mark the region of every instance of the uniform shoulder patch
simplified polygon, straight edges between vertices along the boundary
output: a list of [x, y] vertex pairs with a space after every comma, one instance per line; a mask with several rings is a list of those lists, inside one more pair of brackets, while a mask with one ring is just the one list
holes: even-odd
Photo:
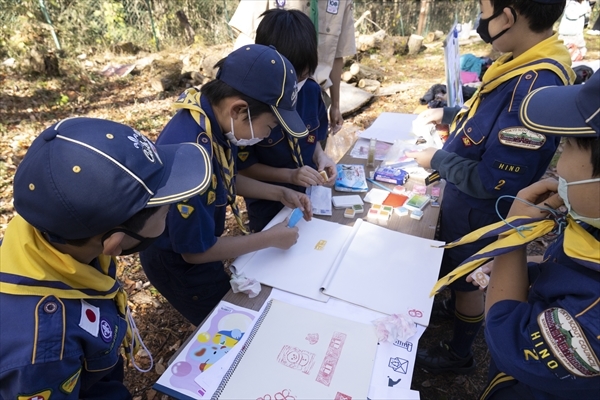
[[81, 372], [81, 366], [73, 375], [68, 378], [61, 384], [60, 389], [60, 390], [66, 394], [71, 394], [76, 386]]
[[194, 211], [194, 207], [190, 206], [192, 205], [181, 203], [177, 203], [177, 208], [181, 216], [185, 219], [187, 219]]
[[28, 395], [18, 395], [17, 399], [20, 400], [49, 400], [52, 392], [50, 389], [46, 389], [48, 390], [41, 391], [37, 393]]
[[595, 377], [600, 376], [600, 362], [581, 328], [575, 319], [571, 316], [569, 312], [561, 308], [549, 308], [538, 315], [537, 319], [540, 330], [547, 344], [551, 351], [562, 366], [573, 375], [581, 377]]
[[246, 160], [249, 156], [249, 152], [245, 151], [243, 152], [238, 152], [238, 158], [242, 161], [246, 161]]
[[500, 130], [498, 134], [499, 141], [504, 145], [526, 149], [536, 150], [542, 147], [546, 141], [546, 137], [543, 135], [529, 130], [521, 126], [511, 127]]

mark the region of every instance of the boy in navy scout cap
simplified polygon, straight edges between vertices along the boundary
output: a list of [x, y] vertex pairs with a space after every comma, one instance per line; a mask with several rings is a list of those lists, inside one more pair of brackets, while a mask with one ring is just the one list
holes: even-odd
[[74, 118], [64, 120], [48, 128], [34, 141], [17, 170], [14, 180], [14, 205], [18, 213], [8, 224], [0, 249], [0, 390], [1, 399], [130, 399], [131, 395], [123, 384], [122, 346], [129, 357], [139, 343], [139, 336], [133, 331], [125, 293], [116, 279], [116, 266], [114, 256], [133, 253], [146, 246], [164, 230], [168, 205], [203, 192], [209, 186], [211, 173], [208, 153], [201, 146], [191, 143], [155, 147], [148, 139], [130, 127], [108, 120], [88, 118]]
[[[600, 154], [600, 74], [596, 73], [582, 86], [542, 88], [534, 92], [525, 99], [521, 108], [521, 120], [527, 128], [545, 135], [564, 135], [563, 150], [557, 165], [558, 180], [545, 180], [534, 184], [518, 193], [517, 197], [544, 208], [557, 208], [563, 204], [568, 210], [567, 225], [553, 244], [547, 249], [542, 262], [529, 268], [529, 280], [525, 247], [495, 258], [493, 270], [486, 298], [486, 338], [492, 357], [490, 372], [490, 383], [484, 394], [489, 398], [572, 398], [586, 399], [598, 397], [600, 387]], [[507, 216], [529, 216], [535, 218], [548, 212], [515, 200]]]
[[[319, 142], [326, 139], [328, 126], [327, 113], [321, 94], [320, 86], [312, 77], [317, 66], [317, 35], [310, 18], [298, 10], [271, 9], [265, 12], [257, 30], [256, 44], [273, 45], [289, 60], [296, 70], [299, 90], [296, 108], [309, 132], [304, 138], [296, 138], [288, 134], [280, 125], [272, 130], [268, 138], [254, 146], [248, 146], [238, 152], [238, 166], [240, 174], [265, 182], [270, 182], [304, 192], [306, 187], [314, 185], [333, 185], [337, 176], [335, 164], [324, 152]], [[246, 198], [250, 229], [254, 232], [260, 232], [284, 206], [279, 202]], [[327, 180], [318, 172], [325, 171]]]
[[[515, 398], [540, 399], [597, 399], [600, 382], [600, 203], [600, 73], [596, 73], [583, 86], [547, 87], [536, 90], [525, 98], [520, 109], [521, 122], [529, 129], [550, 136], [564, 136], [563, 147], [557, 166], [558, 179], [548, 179], [534, 183], [518, 193], [505, 220], [479, 230], [450, 245], [467, 243], [484, 235], [498, 235], [498, 240], [483, 249], [438, 283], [447, 284], [447, 280], [461, 279], [479, 265], [493, 257], [493, 268], [485, 302], [486, 322], [485, 334], [492, 358], [488, 382], [481, 399], [511, 399]], [[543, 257], [526, 258], [526, 244], [549, 232], [555, 237]]]
[[[443, 198], [440, 225], [440, 240], [451, 242], [479, 228], [498, 221], [499, 217], [496, 212], [496, 200], [502, 195], [514, 195], [521, 189], [538, 180], [542, 176], [551, 160], [559, 142], [557, 137], [547, 137], [524, 127], [518, 118], [519, 108], [523, 98], [531, 91], [544, 86], [572, 84], [575, 77], [568, 52], [551, 29], [564, 10], [565, 0], [482, 0], [480, 21], [477, 30], [483, 40], [504, 54], [486, 71], [480, 88], [453, 119], [449, 138], [442, 149], [431, 148], [406, 154], [423, 166], [437, 170], [440, 177], [447, 181]], [[467, 373], [475, 368], [471, 347], [484, 318], [483, 293], [463, 279], [453, 282], [450, 286], [455, 303], [450, 302], [449, 313], [454, 322], [453, 338], [430, 349], [420, 349], [417, 356], [417, 364], [431, 372], [446, 372]], [[446, 275], [466, 259], [489, 243], [489, 240], [445, 250], [440, 276]], [[501, 216], [505, 216], [512, 202], [504, 200], [497, 204]]]
[[220, 67], [216, 79], [202, 86], [201, 91], [189, 89], [181, 95], [175, 106], [180, 109], [163, 130], [158, 139], [158, 144], [193, 142], [200, 144], [211, 154], [213, 173], [209, 190], [204, 194], [173, 205], [167, 219], [167, 227], [159, 239], [140, 256], [143, 268], [150, 281], [173, 306], [193, 324], [199, 324], [230, 288], [228, 275], [224, 270], [223, 260], [268, 247], [287, 249], [297, 242], [298, 229], [287, 227], [287, 220], [266, 231], [244, 236], [221, 236], [225, 230], [226, 208], [229, 204], [243, 233], [245, 228], [238, 211], [236, 195], [280, 202], [289, 207], [302, 209], [307, 220], [311, 218], [311, 206], [307, 195], [285, 187], [268, 184], [240, 175], [236, 177], [236, 161], [239, 146], [252, 146], [267, 137], [278, 124], [293, 138], [304, 138], [308, 133], [306, 126], [296, 111], [297, 91], [297, 77], [292, 64], [272, 47], [257, 45], [247, 45], [233, 52], [216, 65]]

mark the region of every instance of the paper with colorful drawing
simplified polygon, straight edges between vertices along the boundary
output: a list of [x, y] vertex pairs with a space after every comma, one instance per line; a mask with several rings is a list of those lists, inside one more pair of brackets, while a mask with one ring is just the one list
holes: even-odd
[[375, 358], [378, 345], [373, 326], [321, 313], [272, 299], [250, 335], [245, 351], [241, 352], [230, 376], [225, 375], [222, 393], [219, 389], [215, 394], [215, 398], [224, 399], [273, 399], [291, 397], [299, 399], [339, 399], [344, 398], [363, 399], [367, 397]]
[[[246, 333], [251, 330], [258, 312], [221, 301], [202, 325], [194, 334], [190, 341], [184, 347], [155, 384], [154, 389], [179, 399], [200, 399], [213, 393], [220, 382], [222, 376], [231, 364], [233, 358], [239, 351], [247, 338]], [[209, 380], [201, 385], [197, 382], [198, 378], [209, 371], [218, 375], [220, 370], [220, 378], [213, 380], [212, 386]]]

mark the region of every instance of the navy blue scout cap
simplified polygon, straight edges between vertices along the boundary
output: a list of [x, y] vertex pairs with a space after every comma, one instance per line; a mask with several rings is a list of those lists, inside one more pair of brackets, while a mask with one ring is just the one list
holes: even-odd
[[563, 135], [584, 137], [589, 136], [600, 136], [600, 71], [596, 71], [585, 83], [580, 85], [543, 87], [529, 94], [524, 100], [520, 109], [520, 120], [528, 129], [545, 134]]
[[205, 191], [210, 182], [211, 172], [210, 157], [202, 146], [192, 143], [157, 146], [137, 131], [125, 125], [108, 120], [91, 118], [72, 118], [61, 121], [45, 130], [35, 139], [18, 168], [14, 180], [14, 205], [18, 213], [30, 224], [41, 231], [62, 239], [82, 239], [103, 233], [123, 223], [142, 209], [174, 203]]
[[293, 136], [302, 137], [308, 134], [306, 126], [296, 111], [296, 102], [298, 93], [296, 73], [292, 64], [273, 47], [253, 44], [239, 48], [228, 55], [217, 74], [217, 78], [245, 95], [271, 106], [274, 113], [283, 128]]

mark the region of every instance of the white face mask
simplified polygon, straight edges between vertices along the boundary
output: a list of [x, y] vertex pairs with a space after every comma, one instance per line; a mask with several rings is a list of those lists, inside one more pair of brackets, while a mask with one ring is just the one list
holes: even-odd
[[232, 117], [230, 117], [231, 125], [231, 132], [225, 133], [225, 137], [235, 146], [251, 146], [263, 140], [262, 138], [255, 138], [254, 135], [252, 123], [249, 108], [247, 110], [248, 114], [249, 122], [251, 133], [251, 139], [236, 139], [234, 132], [234, 122]]
[[596, 228], [600, 228], [600, 218], [594, 218], [582, 216], [578, 215], [572, 208], [568, 200], [568, 185], [585, 184], [600, 181], [600, 178], [591, 179], [578, 181], [567, 183], [566, 180], [559, 176], [558, 179], [559, 182], [558, 187], [558, 194], [564, 202], [569, 214], [575, 219], [586, 223]]
[[297, 90], [299, 93], [301, 89], [307, 80], [309, 78], [305, 78], [305, 79], [297, 83]]

